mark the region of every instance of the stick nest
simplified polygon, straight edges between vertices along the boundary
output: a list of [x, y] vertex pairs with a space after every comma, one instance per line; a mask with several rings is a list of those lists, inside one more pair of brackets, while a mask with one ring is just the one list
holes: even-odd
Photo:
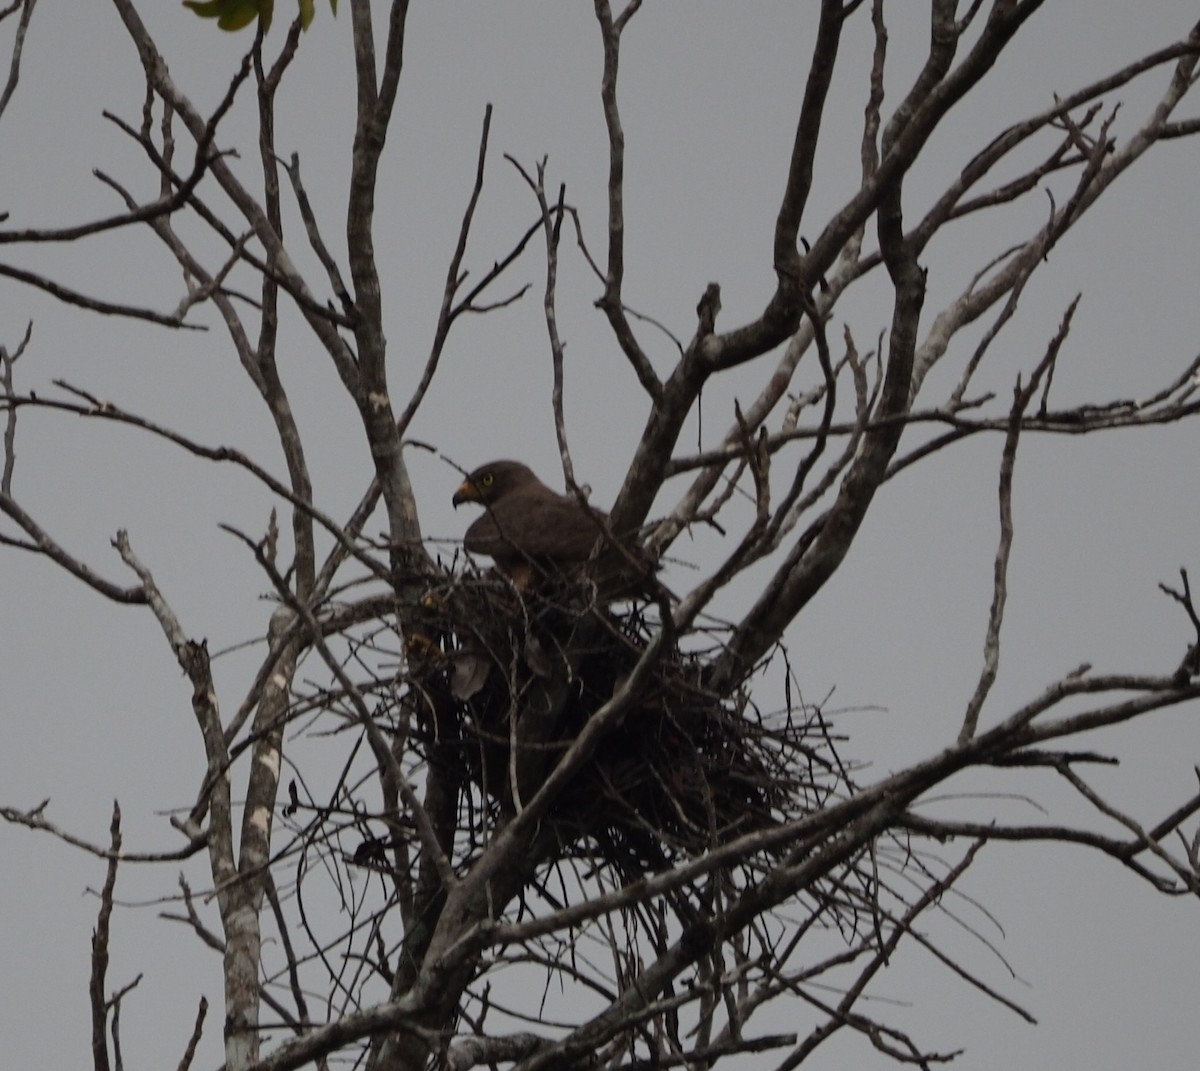
[[[844, 780], [828, 730], [818, 710], [793, 707], [789, 692], [782, 710], [764, 717], [745, 692], [721, 695], [706, 686], [706, 667], [720, 636], [692, 633], [692, 650], [677, 646], [662, 653], [628, 713], [602, 741], [543, 821], [556, 857], [585, 859], [627, 881], [750, 833], [766, 830], [816, 809]], [[657, 606], [638, 599], [606, 606], [587, 582], [557, 578], [522, 593], [496, 575], [467, 572], [429, 595], [419, 636], [409, 636], [411, 670], [420, 682], [417, 729], [428, 762], [458, 762], [492, 818], [512, 813], [533, 797], [550, 769], [588, 721], [622, 688], [659, 628]], [[483, 834], [481, 814], [465, 825]]]

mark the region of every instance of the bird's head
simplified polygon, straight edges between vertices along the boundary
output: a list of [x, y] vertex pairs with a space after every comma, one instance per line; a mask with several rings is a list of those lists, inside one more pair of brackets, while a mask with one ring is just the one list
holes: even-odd
[[466, 502], [489, 506], [517, 487], [538, 483], [537, 478], [527, 466], [519, 462], [508, 460], [498, 460], [483, 465], [468, 474], [453, 496], [452, 502], [455, 507]]

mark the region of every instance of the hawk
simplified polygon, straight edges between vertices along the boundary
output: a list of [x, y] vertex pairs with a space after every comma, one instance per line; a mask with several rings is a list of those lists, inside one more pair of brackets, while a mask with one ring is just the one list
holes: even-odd
[[453, 496], [454, 507], [466, 502], [484, 505], [485, 513], [469, 525], [463, 543], [468, 552], [490, 556], [499, 570], [509, 576], [519, 588], [527, 587], [534, 574], [553, 574], [588, 561], [605, 535], [607, 517], [603, 512], [586, 508], [577, 499], [557, 493], [543, 483], [527, 465], [511, 460], [497, 460], [481, 466], [469, 474]]

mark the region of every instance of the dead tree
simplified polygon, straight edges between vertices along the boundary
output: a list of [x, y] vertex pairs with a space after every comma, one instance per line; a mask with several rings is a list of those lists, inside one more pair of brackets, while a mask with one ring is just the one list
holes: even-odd
[[[1200, 357], [1136, 400], [1057, 405], [1050, 388], [1069, 346], [1074, 304], [1005, 398], [975, 389], [976, 378], [1045, 259], [1125, 172], [1166, 141], [1195, 135], [1200, 123], [1179, 116], [1196, 80], [1198, 31], [980, 135], [918, 212], [908, 184], [934, 135], [1035, 18], [1041, 0], [933, 1], [924, 64], [903, 94], [884, 95], [889, 43], [885, 0], [821, 0], [769, 253], [775, 284], [747, 323], [722, 322], [720, 285], [707, 286], [667, 368], [648, 339], [661, 327], [627, 300], [624, 142], [618, 65], [641, 5], [594, 0], [608, 156], [606, 224], [599, 228], [541, 164], [511, 161], [529, 193], [529, 223], [473, 277], [468, 252], [493, 158], [490, 107], [427, 351], [394, 359], [375, 215], [407, 48], [407, 3], [354, 0], [325, 33], [353, 34], [357, 105], [346, 204], [311, 203], [298, 157], [276, 138], [276, 108], [303, 39], [301, 18], [268, 32], [261, 22], [214, 108], [176, 80], [133, 0], [112, 0], [145, 75], [145, 101], [114, 117], [159, 189], [97, 173], [119, 206], [107, 217], [26, 227], [14, 205], [0, 235], [0, 277], [96, 313], [184, 331], [213, 315], [269, 417], [286, 469], [165, 425], [86, 384], [39, 381], [36, 332], [0, 350], [5, 425], [0, 544], [47, 559], [104, 599], [152, 613], [187, 680], [206, 771], [175, 825], [182, 847], [160, 857], [123, 847], [117, 812], [110, 845], [88, 845], [52, 820], [46, 806], [5, 806], [5, 821], [60, 836], [108, 861], [91, 974], [94, 1062], [108, 1068], [121, 996], [105, 992], [117, 862], [206, 859], [204, 900], [184, 882], [171, 913], [224, 958], [224, 1066], [271, 1071], [350, 1058], [372, 1069], [705, 1066], [744, 1052], [792, 1069], [838, 1030], [858, 1031], [880, 1053], [924, 1067], [944, 1056], [861, 1005], [870, 984], [987, 845], [1046, 840], [1101, 852], [1163, 894], [1200, 893], [1196, 793], [1162, 816], [1125, 814], [1091, 786], [1082, 770], [1110, 760], [1096, 733], [1197, 698], [1200, 625], [1186, 576], [1165, 591], [1182, 609], [1180, 651], [1153, 676], [1076, 669], [1004, 715], [984, 711], [999, 667], [1020, 444], [1032, 435], [1088, 435], [1191, 419]], [[567, 493], [591, 509], [569, 451], [558, 268], [567, 256], [592, 271], [597, 304], [648, 413], [611, 509], [598, 523], [624, 553], [665, 565], [636, 590], [613, 594], [585, 566], [523, 587], [428, 540], [410, 475], [411, 433], [455, 328], [470, 314], [498, 313], [539, 280], [554, 381], [553, 414]], [[987, 434], [1003, 439], [995, 577], [978, 682], [954, 736], [925, 760], [881, 777], [850, 763], [843, 728], [823, 704], [806, 703], [787, 662], [787, 630], [846, 560], [880, 487], [927, 459]], [[256, 668], [235, 693], [214, 683], [211, 654], [126, 531], [113, 538], [119, 562], [84, 561], [21, 502], [17, 448], [24, 418], [57, 414], [132, 427], [157, 446], [244, 470], [265, 493], [262, 534], [227, 529], [259, 568], [271, 600]], [[335, 371], [370, 457], [355, 510], [335, 517], [315, 493], [309, 466], [327, 443], [300, 430], [280, 349], [281, 329], [299, 330]], [[97, 239], [146, 228], [188, 283], [173, 310], [117, 301], [20, 265], [23, 251]], [[979, 767], [1057, 777], [1094, 808], [1097, 825], [956, 819], [920, 806], [951, 778]], [[861, 94], [860, 181], [823, 221], [809, 204], [843, 35], [850, 23], [873, 27], [874, 51]], [[923, 257], [962, 221], [1006, 208], [1048, 191], [1045, 218], [979, 269], [942, 308], [927, 309]], [[755, 391], [694, 449], [682, 437], [703, 396], [739, 374]], [[877, 347], [860, 348], [861, 328], [830, 328], [864, 285], [888, 294], [887, 326]], [[1123, 138], [1113, 132], [1117, 99], [1135, 79], [1154, 82], [1159, 97]], [[760, 1032], [761, 1010], [787, 1000], [802, 1002], [813, 1026], [787, 1034]], [[717, 557], [688, 572], [683, 534], [703, 530], [720, 536]], [[232, 112], [252, 108], [257, 144], [226, 141]], [[24, 2], [5, 98], [16, 85], [33, 2]], [[187, 1066], [206, 1024], [203, 1000], [194, 1027], [177, 1026]], [[340, 769], [333, 792], [311, 792], [306, 778], [315, 770]], [[951, 962], [966, 982], [1017, 1009], [1003, 990]], [[944, 396], [930, 397], [930, 373], [955, 368]]]

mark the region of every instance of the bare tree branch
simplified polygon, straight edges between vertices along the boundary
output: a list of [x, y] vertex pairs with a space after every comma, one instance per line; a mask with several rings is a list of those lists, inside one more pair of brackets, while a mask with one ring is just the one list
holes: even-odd
[[20, 66], [24, 44], [36, 0], [15, 0], [0, 13], [0, 22], [20, 8], [20, 15], [15, 32], [8, 74], [4, 87], [0, 94], [0, 117], [1, 119], [16, 89], [19, 80]]

